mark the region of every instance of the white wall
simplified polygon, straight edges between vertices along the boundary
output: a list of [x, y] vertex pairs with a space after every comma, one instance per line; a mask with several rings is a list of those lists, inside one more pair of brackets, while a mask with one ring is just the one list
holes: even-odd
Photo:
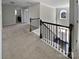
[[3, 23], [4, 27], [5, 25], [9, 25], [16, 24], [16, 20], [15, 11], [15, 7], [13, 6], [8, 5], [4, 5], [2, 6], [2, 10], [3, 16], [2, 14], [3, 21], [2, 19]]
[[79, 59], [79, 57], [77, 58], [78, 54], [77, 53], [77, 49], [79, 45], [77, 47], [78, 34], [78, 22], [77, 24], [78, 16], [78, 5], [76, 1], [78, 0], [70, 0], [70, 14], [69, 12], [70, 16], [69, 14], [70, 24], [71, 22], [74, 26], [72, 32], [72, 46], [73, 56], [72, 54], [73, 58], [72, 59]]
[[[69, 26], [69, 8], [65, 7], [67, 8], [61, 8], [63, 7], [59, 8], [55, 8], [42, 4], [40, 4], [40, 18], [45, 21], [49, 22], [56, 23], [56, 19], [57, 21], [57, 23], [62, 25]], [[65, 19], [60, 19], [60, 11], [62, 10], [67, 10], [67, 18]]]
[[[78, 26], [78, 47], [77, 45], [78, 49], [78, 59], [79, 57], [79, 23]], [[78, 15], [79, 17], [79, 14]], [[79, 19], [78, 18], [78, 20], [79, 20]]]
[[1, 3], [2, 5], [1, 0], [0, 1], [0, 59], [2, 59], [2, 6]]
[[[38, 5], [34, 5], [30, 7], [29, 8], [29, 20], [30, 22], [30, 18], [40, 18], [40, 4], [36, 4]], [[33, 26], [39, 27], [37, 26], [39, 26], [39, 20], [36, 21], [36, 20], [32, 22]]]
[[47, 22], [56, 23], [56, 8], [52, 8], [42, 4], [40, 4], [40, 17], [42, 20]]
[[40, 11], [39, 13], [40, 9], [40, 4], [39, 4], [29, 7], [29, 17], [32, 18], [39, 18], [40, 16]]
[[[79, 22], [78, 24], [78, 57], [79, 55]], [[78, 23], [79, 21], [79, 5], [78, 7]]]
[[[38, 5], [35, 5], [29, 8], [29, 19], [32, 18], [39, 18], [45, 21], [53, 23], [56, 23], [56, 8], [50, 7], [46, 5], [40, 4], [36, 4]], [[39, 20], [35, 22], [35, 20], [33, 24], [33, 22], [31, 23], [35, 26], [39, 26]]]
[[24, 9], [21, 9], [21, 18], [23, 24], [24, 22]]
[[20, 8], [15, 6], [9, 5], [2, 5], [2, 16], [3, 20], [2, 18], [3, 26], [4, 26], [16, 24], [16, 19], [15, 10], [16, 8], [16, 10]]

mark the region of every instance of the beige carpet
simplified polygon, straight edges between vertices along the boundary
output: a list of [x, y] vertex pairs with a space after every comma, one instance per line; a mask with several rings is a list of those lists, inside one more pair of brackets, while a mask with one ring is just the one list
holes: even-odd
[[38, 36], [31, 32], [29, 32], [29, 25], [23, 24], [19, 24], [15, 25], [6, 27], [3, 28], [3, 59], [68, 59], [66, 58], [59, 53], [57, 52], [53, 49], [47, 45], [42, 42], [39, 38]]

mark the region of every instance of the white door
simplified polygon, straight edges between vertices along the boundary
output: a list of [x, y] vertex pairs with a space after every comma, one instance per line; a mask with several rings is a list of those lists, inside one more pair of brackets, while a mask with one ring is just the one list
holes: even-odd
[[29, 13], [28, 9], [25, 9], [24, 12], [24, 23], [27, 23], [28, 25], [29, 21]]
[[22, 23], [28, 23], [26, 24], [30, 23], [29, 18], [29, 13], [28, 9], [22, 9], [21, 11]]

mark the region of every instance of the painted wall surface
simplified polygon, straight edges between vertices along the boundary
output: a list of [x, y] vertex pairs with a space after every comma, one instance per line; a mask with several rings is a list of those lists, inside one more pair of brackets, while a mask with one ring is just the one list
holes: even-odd
[[0, 0], [0, 59], [2, 59], [2, 0]]
[[8, 5], [4, 5], [2, 6], [2, 10], [3, 16], [2, 14], [3, 21], [2, 19], [3, 22], [4, 27], [5, 25], [9, 25], [16, 24], [16, 20], [15, 11], [15, 7]]
[[54, 8], [52, 8], [42, 4], [40, 4], [40, 18], [44, 21], [54, 23], [56, 23], [56, 9]]
[[[34, 5], [30, 7], [29, 8], [29, 21], [30, 23], [30, 18], [40, 18], [40, 4], [36, 4], [38, 5]], [[39, 27], [39, 20], [33, 20], [32, 23], [33, 26]]]
[[3, 26], [4, 26], [16, 24], [16, 19], [15, 10], [19, 9], [20, 8], [15, 6], [9, 5], [2, 5], [2, 16], [3, 20], [2, 18]]
[[79, 5], [78, 7], [78, 57], [79, 55]]
[[[56, 8], [56, 16], [57, 24], [66, 25], [64, 26], [69, 26], [69, 8]], [[60, 11], [62, 10], [67, 10], [67, 18], [65, 19], [60, 19]]]
[[21, 9], [21, 18], [23, 24], [24, 22], [24, 9]]

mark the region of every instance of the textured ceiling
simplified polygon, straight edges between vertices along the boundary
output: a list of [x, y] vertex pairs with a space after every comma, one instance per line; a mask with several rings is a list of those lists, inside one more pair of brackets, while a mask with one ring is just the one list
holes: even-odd
[[10, 3], [11, 1], [16, 2], [13, 4], [23, 7], [28, 6], [39, 3], [43, 3], [53, 6], [51, 7], [55, 7], [68, 6], [69, 4], [69, 0], [2, 0], [3, 4], [12, 4]]
[[[21, 7], [28, 7], [32, 5], [36, 4], [38, 3], [33, 1], [27, 0], [3, 0], [2, 3], [4, 4], [13, 5]], [[15, 3], [12, 3], [13, 2]]]

